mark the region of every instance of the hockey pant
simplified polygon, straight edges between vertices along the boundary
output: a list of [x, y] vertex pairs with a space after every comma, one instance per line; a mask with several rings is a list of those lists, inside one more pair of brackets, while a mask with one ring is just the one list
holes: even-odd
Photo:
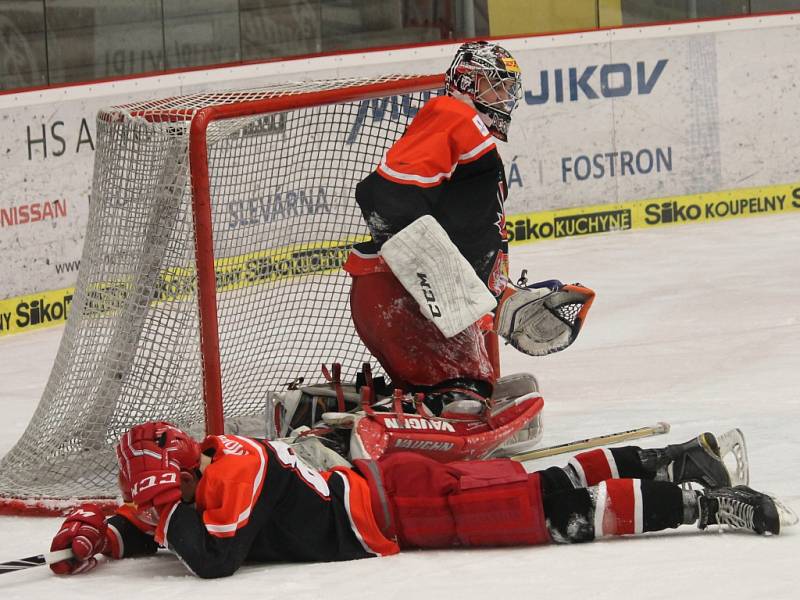
[[501, 546], [542, 544], [552, 541], [567, 543], [590, 541], [603, 536], [634, 534], [677, 527], [683, 523], [684, 500], [681, 488], [674, 483], [629, 477], [598, 480], [590, 487], [577, 487], [564, 469], [556, 467], [528, 474], [518, 462], [505, 459], [441, 463], [415, 453], [395, 453], [374, 461], [356, 461], [357, 468], [369, 480], [374, 514], [379, 526], [387, 537], [395, 537], [402, 548], [443, 548], [457, 546]]
[[504, 459], [442, 463], [418, 454], [401, 452], [385, 456], [378, 461], [356, 461], [356, 466], [369, 482], [376, 521], [387, 537], [396, 537], [401, 548], [444, 548], [462, 546], [504, 546], [542, 544], [550, 540], [545, 522], [538, 474], [527, 474], [520, 463]]
[[481, 381], [494, 386], [495, 376], [480, 327], [474, 324], [452, 338], [446, 338], [435, 325], [423, 316], [417, 303], [389, 270], [362, 275], [353, 274], [350, 301], [353, 321], [357, 332], [368, 349], [378, 360], [397, 388], [421, 391], [446, 381], [459, 379]]

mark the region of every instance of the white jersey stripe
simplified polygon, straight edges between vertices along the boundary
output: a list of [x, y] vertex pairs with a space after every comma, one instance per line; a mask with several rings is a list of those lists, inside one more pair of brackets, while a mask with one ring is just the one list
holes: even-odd
[[635, 479], [637, 480], [633, 480], [634, 504], [634, 533], [639, 534], [643, 532], [643, 503], [641, 485], [641, 480]]
[[480, 144], [468, 152], [463, 154], [459, 156], [459, 163], [470, 159], [476, 156], [489, 147], [494, 145], [494, 141], [492, 137], [489, 137]]
[[586, 477], [585, 472], [579, 460], [573, 457], [568, 462], [569, 466], [573, 468], [579, 479], [579, 487], [587, 487], [588, 483]]
[[602, 448], [609, 467], [611, 474], [611, 479], [619, 479], [619, 471], [612, 453], [608, 448]]
[[391, 168], [386, 164], [384, 159], [379, 167], [379, 171], [383, 172], [395, 179], [424, 184], [432, 184], [437, 183], [451, 176], [458, 164], [459, 163], [454, 164], [449, 172], [445, 173], [439, 173], [433, 176], [428, 176], [428, 177], [412, 174], [402, 173]]
[[163, 545], [168, 548], [168, 530], [170, 523], [172, 517], [176, 509], [180, 503], [176, 502], [172, 507], [169, 512], [164, 522], [163, 531]]
[[124, 553], [125, 547], [123, 538], [119, 531], [112, 523], [108, 523], [108, 528], [112, 533], [116, 539], [120, 557], [124, 557]]
[[372, 549], [363, 538], [352, 516], [350, 504], [350, 487], [348, 479], [343, 473], [336, 471], [335, 474], [339, 476], [343, 482], [344, 488], [344, 503], [352, 531], [366, 552], [377, 556], [380, 554]]
[[608, 501], [607, 487], [605, 482], [601, 482], [597, 487], [597, 491], [594, 520], [594, 533], [596, 539], [604, 536], [603, 527], [604, 519], [607, 508], [607, 499]]
[[386, 163], [385, 155], [378, 169], [393, 178], [405, 181], [414, 182], [422, 184], [434, 184], [450, 177], [460, 163], [468, 160], [477, 156], [487, 149], [494, 146], [494, 139], [490, 137], [471, 150], [459, 156], [448, 172], [442, 172], [432, 176], [424, 176], [401, 172], [391, 168]]

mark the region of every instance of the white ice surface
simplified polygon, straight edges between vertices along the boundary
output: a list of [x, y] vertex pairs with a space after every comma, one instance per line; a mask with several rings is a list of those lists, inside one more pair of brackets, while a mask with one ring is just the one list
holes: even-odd
[[[647, 446], [684, 441], [705, 429], [720, 431], [741, 425], [747, 437], [751, 461], [751, 485], [783, 497], [796, 511], [800, 511], [798, 422], [800, 414], [800, 214], [570, 239], [512, 248], [512, 269], [528, 268], [531, 277], [580, 281], [599, 293], [580, 339], [564, 353], [534, 360], [507, 348], [502, 351], [503, 372], [530, 371], [537, 375], [546, 399], [544, 445], [668, 420], [673, 426], [670, 435], [643, 441]], [[686, 526], [680, 530], [626, 539], [610, 539], [582, 545], [526, 548], [407, 552], [395, 557], [342, 563], [248, 566], [229, 579], [210, 581], [196, 579], [171, 555], [104, 564], [84, 577], [56, 578], [46, 567], [6, 574], [0, 585], [2, 600], [50, 598], [155, 599], [229, 597], [290, 600], [349, 598], [495, 600], [603, 598], [704, 599], [800, 598], [800, 526], [771, 539], [748, 534], [701, 532]], [[24, 430], [46, 381], [62, 329], [55, 329], [0, 339], [0, 454], [5, 453]], [[59, 519], [0, 517], [0, 561], [46, 551]], [[534, 468], [565, 462], [562, 457], [527, 466]]]

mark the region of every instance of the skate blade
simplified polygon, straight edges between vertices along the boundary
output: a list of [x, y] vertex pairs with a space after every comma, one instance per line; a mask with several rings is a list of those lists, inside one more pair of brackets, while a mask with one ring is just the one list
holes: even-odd
[[[724, 433], [716, 437], [723, 462], [728, 470], [731, 478], [731, 486], [744, 485], [749, 485], [749, 463], [746, 445], [743, 433], [739, 428], [735, 428]], [[731, 463], [735, 460], [735, 464]]]
[[781, 530], [785, 527], [793, 526], [797, 524], [799, 519], [797, 514], [790, 507], [780, 500], [773, 496], [770, 496], [775, 504], [780, 520]]

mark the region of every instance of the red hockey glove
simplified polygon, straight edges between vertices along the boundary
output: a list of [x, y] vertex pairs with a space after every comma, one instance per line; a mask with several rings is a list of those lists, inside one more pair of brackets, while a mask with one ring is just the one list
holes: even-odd
[[162, 423], [148, 423], [133, 428], [122, 437], [116, 449], [122, 477], [130, 483], [131, 498], [140, 511], [154, 506], [160, 513], [162, 508], [171, 506], [181, 498], [180, 483], [180, 467], [170, 460], [168, 449], [175, 430]]
[[76, 574], [86, 572], [98, 564], [95, 555], [106, 551], [108, 544], [106, 533], [107, 529], [105, 518], [99, 507], [93, 504], [85, 504], [72, 512], [66, 519], [51, 543], [50, 551], [62, 550], [70, 548], [74, 554], [73, 558], [53, 563], [49, 565], [52, 571], [59, 575]]

